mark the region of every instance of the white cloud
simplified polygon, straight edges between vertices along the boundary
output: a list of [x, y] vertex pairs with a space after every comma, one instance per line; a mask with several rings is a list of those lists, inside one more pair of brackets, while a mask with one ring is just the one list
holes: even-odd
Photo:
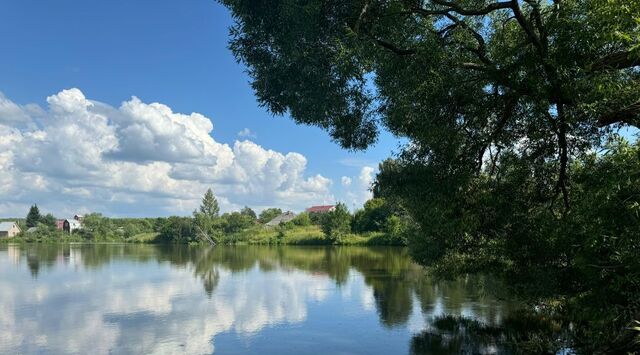
[[371, 188], [374, 178], [374, 173], [375, 169], [374, 168], [369, 166], [364, 166], [361, 170], [359, 177], [358, 177], [361, 187], [365, 187], [367, 190]]
[[0, 201], [0, 216], [23, 215], [30, 204], [38, 202], [45, 211], [60, 215], [71, 214], [76, 210], [97, 211], [112, 215], [153, 215], [186, 214], [193, 210], [206, 189], [212, 186], [224, 210], [245, 205], [259, 208], [271, 205], [299, 211], [310, 204], [335, 200], [330, 191], [332, 181], [320, 175], [312, 176], [305, 175], [307, 160], [303, 155], [296, 153], [282, 153], [267, 149], [247, 140], [235, 142], [232, 146], [215, 141], [211, 135], [214, 126], [210, 119], [199, 113], [182, 114], [161, 103], [145, 103], [134, 96], [117, 108], [87, 98], [76, 88], [62, 91], [47, 98], [48, 107], [44, 110], [36, 105], [19, 106], [0, 94]]
[[257, 134], [253, 132], [248, 128], [244, 128], [243, 130], [239, 131], [237, 135], [240, 137], [245, 138], [257, 138]]
[[347, 205], [351, 207], [360, 208], [365, 202], [373, 197], [373, 194], [371, 190], [375, 177], [376, 169], [370, 166], [362, 167], [358, 176], [353, 178], [342, 176], [342, 184], [345, 189], [346, 193], [345, 193]]

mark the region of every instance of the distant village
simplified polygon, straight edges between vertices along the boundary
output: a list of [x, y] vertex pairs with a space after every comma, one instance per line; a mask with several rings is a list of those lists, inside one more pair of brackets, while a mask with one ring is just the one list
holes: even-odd
[[[67, 219], [56, 219], [56, 229], [63, 231], [67, 233], [71, 233], [76, 230], [81, 229], [83, 225], [82, 221], [84, 217], [83, 215], [74, 215], [74, 217]], [[0, 222], [0, 238], [11, 238], [16, 236], [22, 231], [19, 225], [16, 221], [9, 221], [5, 222]], [[26, 230], [27, 234], [33, 232], [37, 230], [37, 227], [31, 227]]]
[[[55, 222], [56, 229], [70, 234], [83, 228], [83, 223], [84, 215], [73, 215], [73, 218], [63, 219], [57, 219]], [[0, 238], [12, 238], [18, 235], [22, 231], [18, 222], [16, 221], [8, 221], [4, 222], [0, 222]], [[268, 221], [264, 226], [273, 227], [292, 221], [297, 215], [295, 212], [287, 211]], [[313, 206], [305, 209], [305, 212], [312, 214], [320, 214], [334, 211], [336, 207], [335, 205], [320, 205], [318, 206]], [[38, 227], [30, 227], [24, 232], [31, 233], [36, 231]]]

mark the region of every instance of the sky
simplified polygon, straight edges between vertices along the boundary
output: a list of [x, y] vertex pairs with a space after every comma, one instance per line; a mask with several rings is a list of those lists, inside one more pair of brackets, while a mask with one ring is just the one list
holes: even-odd
[[287, 117], [275, 117], [258, 105], [245, 70], [228, 49], [228, 29], [233, 22], [227, 9], [213, 0], [83, 0], [3, 0], [0, 4], [0, 31], [4, 33], [0, 63], [0, 217], [18, 217], [26, 215], [29, 205], [37, 203], [41, 211], [61, 217], [78, 213], [98, 212], [108, 216], [129, 217], [187, 215], [196, 208], [203, 193], [211, 186], [217, 196], [223, 211], [235, 210], [247, 205], [259, 211], [272, 206], [299, 212], [310, 205], [344, 202], [353, 210], [371, 196], [369, 189], [378, 163], [398, 150], [398, 140], [387, 133], [382, 134], [377, 144], [362, 153], [342, 150], [321, 128], [297, 125]]

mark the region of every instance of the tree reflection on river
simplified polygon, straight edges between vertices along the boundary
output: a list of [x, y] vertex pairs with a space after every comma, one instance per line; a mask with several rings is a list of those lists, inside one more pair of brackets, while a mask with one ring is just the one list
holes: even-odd
[[495, 297], [499, 285], [484, 277], [470, 277], [450, 282], [436, 282], [411, 261], [405, 248], [323, 247], [200, 247], [132, 245], [0, 245], [0, 353], [213, 353], [318, 353], [319, 349], [324, 353], [448, 353], [453, 352], [486, 353], [507, 352], [496, 341], [500, 337], [476, 337], [469, 334], [472, 324], [499, 327], [514, 306]]

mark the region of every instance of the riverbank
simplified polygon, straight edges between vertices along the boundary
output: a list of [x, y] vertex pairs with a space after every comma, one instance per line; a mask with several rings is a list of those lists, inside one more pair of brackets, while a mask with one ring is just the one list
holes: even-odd
[[[268, 227], [257, 225], [235, 233], [231, 233], [220, 236], [218, 243], [228, 245], [329, 245], [396, 246], [405, 245], [402, 241], [383, 232], [351, 233], [346, 234], [332, 241], [325, 236], [320, 227], [316, 225], [302, 226], [290, 226], [286, 228], [278, 227]], [[111, 232], [105, 236], [96, 236], [89, 238], [84, 234], [77, 233], [69, 234], [58, 231], [40, 231], [33, 233], [23, 233], [13, 238], [0, 239], [0, 243], [131, 243], [154, 244], [167, 244], [159, 239], [161, 233], [153, 232], [138, 233], [129, 237], [121, 236], [115, 236]]]

